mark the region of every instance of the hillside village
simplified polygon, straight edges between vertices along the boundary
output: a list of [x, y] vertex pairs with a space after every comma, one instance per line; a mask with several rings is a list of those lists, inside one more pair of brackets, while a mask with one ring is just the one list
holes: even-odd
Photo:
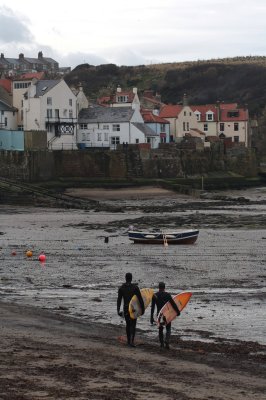
[[212, 142], [222, 141], [228, 146], [240, 146], [249, 147], [251, 142], [251, 126], [247, 107], [241, 107], [236, 103], [217, 102], [213, 104], [202, 105], [190, 104], [188, 95], [184, 94], [181, 103], [177, 105], [165, 104], [161, 101], [161, 95], [151, 90], [144, 90], [140, 95], [137, 88], [127, 90], [118, 86], [111, 95], [99, 97], [94, 103], [84, 93], [81, 83], [76, 87], [68, 86], [64, 78], [48, 79], [45, 72], [59, 72], [59, 65], [55, 60], [44, 57], [41, 51], [36, 59], [24, 57], [22, 53], [17, 60], [6, 58], [1, 54], [2, 77], [0, 81], [0, 150], [25, 150], [25, 144], [30, 142], [24, 138], [30, 133], [35, 137], [31, 141], [33, 149], [68, 150], [91, 149], [103, 148], [110, 149], [116, 149], [118, 145], [127, 146], [133, 144], [146, 144], [153, 148], [158, 148], [162, 144], [179, 144], [185, 141], [196, 148], [209, 148]]

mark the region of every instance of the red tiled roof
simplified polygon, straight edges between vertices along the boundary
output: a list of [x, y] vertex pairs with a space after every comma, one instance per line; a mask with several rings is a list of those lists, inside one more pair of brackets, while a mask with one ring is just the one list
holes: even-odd
[[218, 110], [216, 106], [212, 104], [208, 105], [194, 105], [190, 106], [190, 107], [194, 113], [198, 111], [201, 115], [200, 122], [210, 122], [206, 117], [206, 113], [210, 112], [209, 111], [213, 113], [213, 121], [217, 121], [218, 119]]
[[[222, 109], [220, 115], [220, 119], [223, 123], [224, 120], [225, 122], [232, 121], [232, 122], [237, 121], [247, 121], [249, 117], [248, 114], [248, 110], [243, 108], [235, 108], [231, 109], [229, 108], [224, 108], [226, 109]], [[232, 113], [232, 116], [230, 116], [230, 113]], [[237, 115], [234, 114], [237, 113]]]
[[157, 123], [165, 124], [169, 124], [169, 121], [166, 120], [159, 116], [155, 115], [154, 115], [152, 111], [143, 111], [142, 109], [141, 114], [144, 120], [144, 122]]
[[178, 117], [178, 115], [181, 111], [183, 107], [182, 105], [164, 105], [161, 110], [160, 113], [160, 117], [165, 118], [174, 118]]
[[102, 97], [97, 99], [97, 104], [102, 105], [109, 105], [111, 101], [111, 97], [109, 96], [104, 96]]
[[43, 72], [38, 72], [34, 73], [26, 73], [19, 76], [14, 79], [15, 80], [30, 80], [35, 78], [39, 80], [41, 80], [45, 78], [45, 73]]
[[2, 86], [7, 92], [11, 93], [12, 81], [9, 79], [0, 79], [0, 86]]
[[219, 103], [220, 107], [220, 109], [236, 109], [238, 107], [237, 103]]

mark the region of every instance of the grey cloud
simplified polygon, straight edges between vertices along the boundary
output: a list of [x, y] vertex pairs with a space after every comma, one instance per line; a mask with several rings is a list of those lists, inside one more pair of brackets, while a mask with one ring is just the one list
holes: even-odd
[[14, 42], [19, 43], [25, 43], [30, 42], [34, 40], [33, 36], [28, 28], [25, 23], [10, 10], [2, 7], [0, 10], [0, 43], [10, 43]]
[[60, 66], [70, 66], [74, 68], [78, 65], [86, 63], [93, 65], [97, 65], [109, 63], [110, 61], [101, 56], [96, 55], [96, 54], [77, 52], [78, 53], [70, 53], [68, 54], [69, 55], [63, 56], [59, 54], [56, 56], [58, 61], [59, 61]]

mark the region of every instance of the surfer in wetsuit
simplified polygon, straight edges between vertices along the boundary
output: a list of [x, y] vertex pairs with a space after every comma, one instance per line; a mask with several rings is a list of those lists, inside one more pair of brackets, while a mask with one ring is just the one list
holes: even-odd
[[[126, 273], [125, 278], [126, 282], [122, 284], [118, 291], [117, 306], [117, 312], [119, 316], [124, 316], [126, 323], [127, 344], [130, 346], [135, 348], [134, 341], [136, 329], [136, 325], [137, 319], [131, 319], [129, 313], [129, 304], [131, 299], [135, 294], [138, 297], [140, 305], [142, 309], [142, 315], [145, 311], [143, 300], [140, 291], [139, 287], [135, 284], [132, 283], [132, 273]], [[120, 312], [120, 309], [122, 300], [123, 298], [123, 312]]]
[[[159, 286], [159, 290], [158, 292], [154, 294], [152, 301], [151, 308], [151, 314], [150, 321], [152, 325], [154, 322], [154, 314], [155, 304], [157, 308], [157, 315], [158, 315], [162, 307], [169, 301], [177, 313], [177, 316], [180, 316], [180, 312], [176, 304], [169, 293], [165, 291], [165, 283], [160, 281]], [[166, 325], [166, 329], [165, 342], [164, 339], [164, 334], [163, 330], [165, 325], [161, 324], [159, 327], [159, 336], [160, 346], [163, 348], [169, 349], [169, 345], [171, 333], [171, 323], [170, 323]]]

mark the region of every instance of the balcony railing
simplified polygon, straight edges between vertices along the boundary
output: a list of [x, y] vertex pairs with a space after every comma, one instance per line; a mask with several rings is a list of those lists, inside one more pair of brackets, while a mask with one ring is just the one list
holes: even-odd
[[53, 124], [66, 124], [64, 123], [73, 124], [77, 124], [77, 118], [58, 117], [46, 117], [45, 120], [46, 123]]

